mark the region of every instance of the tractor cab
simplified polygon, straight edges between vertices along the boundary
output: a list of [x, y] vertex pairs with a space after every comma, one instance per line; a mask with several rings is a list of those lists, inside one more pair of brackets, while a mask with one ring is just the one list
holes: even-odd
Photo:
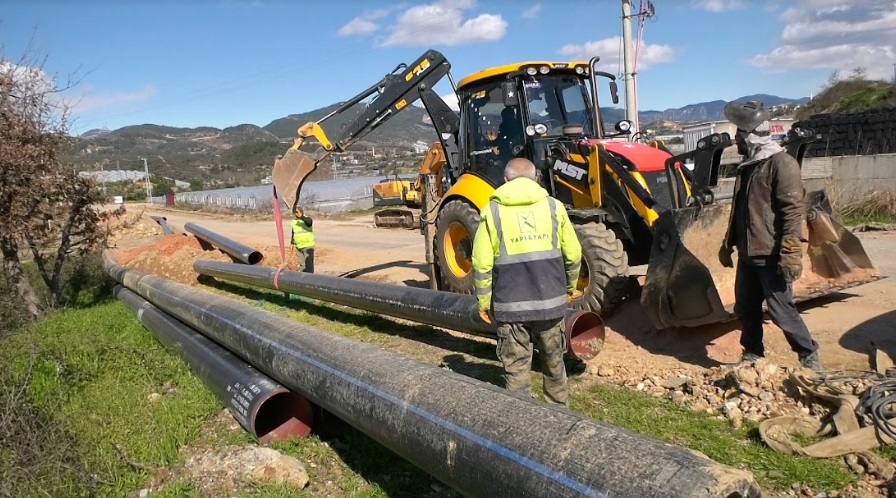
[[[460, 114], [459, 148], [467, 153], [460, 155], [468, 161], [464, 169], [486, 179], [494, 188], [503, 184], [503, 168], [511, 158], [526, 157], [533, 161], [541, 173], [540, 178], [544, 187], [554, 194], [554, 185], [546, 171], [553, 167], [554, 159], [548, 151], [548, 144], [560, 140], [601, 139], [610, 136], [625, 136], [626, 132], [609, 135], [604, 132], [604, 123], [596, 123], [593, 103], [598, 100], [591, 96], [596, 87], [591, 81], [590, 65], [586, 62], [553, 63], [549, 62], [530, 62], [503, 66], [476, 73], [460, 81], [458, 87]], [[609, 78], [614, 102], [618, 102], [614, 77], [605, 73], [597, 73]], [[614, 125], [619, 130], [628, 130], [626, 120]]]

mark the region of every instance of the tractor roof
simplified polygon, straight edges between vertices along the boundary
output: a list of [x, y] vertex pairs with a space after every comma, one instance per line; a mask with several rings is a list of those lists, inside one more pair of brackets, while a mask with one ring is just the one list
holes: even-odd
[[486, 69], [467, 76], [460, 80], [458, 84], [458, 89], [461, 89], [471, 84], [493, 77], [505, 75], [509, 73], [525, 69], [529, 67], [534, 67], [537, 69], [546, 65], [549, 69], [572, 70], [580, 66], [587, 70], [590, 64], [586, 61], [558, 62], [542, 61], [529, 61], [509, 64]]

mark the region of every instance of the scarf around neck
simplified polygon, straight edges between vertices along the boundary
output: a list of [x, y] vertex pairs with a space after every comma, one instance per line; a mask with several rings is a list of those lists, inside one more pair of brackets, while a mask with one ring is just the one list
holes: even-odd
[[770, 136], [761, 137], [752, 133], [745, 137], [748, 153], [743, 161], [739, 166], [739, 168], [753, 164], [768, 158], [775, 154], [785, 149]]

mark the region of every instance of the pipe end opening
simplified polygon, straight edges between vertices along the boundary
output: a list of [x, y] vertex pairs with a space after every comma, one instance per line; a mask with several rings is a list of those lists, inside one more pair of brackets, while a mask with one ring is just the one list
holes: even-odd
[[294, 437], [303, 438], [307, 437], [311, 430], [313, 419], [313, 409], [311, 403], [300, 395], [293, 392], [285, 390], [274, 394], [262, 402], [256, 413], [253, 425], [253, 432], [260, 442], [266, 444], [271, 442], [284, 440]]
[[263, 256], [261, 252], [257, 251], [252, 251], [254, 252], [249, 253], [247, 260], [248, 260], [248, 264], [252, 265], [256, 265], [262, 262]]
[[590, 311], [579, 310], [572, 313], [567, 317], [566, 324], [566, 333], [570, 349], [577, 358], [583, 361], [587, 361], [593, 358], [599, 354], [603, 347], [605, 339], [605, 328], [602, 320], [597, 314]]

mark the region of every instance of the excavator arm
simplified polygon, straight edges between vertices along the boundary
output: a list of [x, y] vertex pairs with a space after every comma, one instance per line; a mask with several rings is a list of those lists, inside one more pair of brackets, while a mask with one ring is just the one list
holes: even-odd
[[[306, 123], [298, 129], [298, 136], [285, 154], [276, 158], [272, 174], [273, 184], [278, 194], [292, 210], [296, 207], [304, 180], [317, 168], [321, 161], [333, 152], [342, 152], [416, 101], [421, 98], [443, 143], [449, 136], [456, 136], [460, 117], [431, 89], [450, 71], [450, 64], [442, 54], [434, 50], [428, 50], [409, 66], [402, 63], [378, 82], [357, 95], [318, 121]], [[347, 123], [338, 133], [328, 134], [321, 125], [325, 121], [348, 110], [373, 95], [377, 95], [357, 116]], [[308, 138], [316, 138], [324, 152], [312, 155], [300, 150]]]

